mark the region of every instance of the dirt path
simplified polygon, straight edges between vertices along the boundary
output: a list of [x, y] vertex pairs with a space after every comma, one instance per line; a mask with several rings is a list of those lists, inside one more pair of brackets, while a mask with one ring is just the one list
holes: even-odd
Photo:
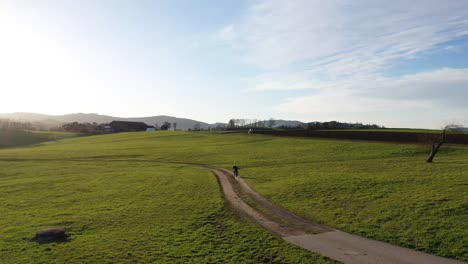
[[414, 264], [415, 263], [433, 264], [452, 263], [467, 263], [460, 261], [444, 258], [413, 250], [357, 236], [310, 222], [270, 202], [255, 192], [240, 178], [235, 179], [233, 175], [228, 171], [223, 169], [218, 169], [204, 166], [210, 168], [217, 177], [227, 203], [240, 214], [244, 215], [264, 228], [278, 235], [285, 240], [290, 242], [310, 251], [318, 253], [344, 263], [377, 263], [381, 264], [390, 263]]

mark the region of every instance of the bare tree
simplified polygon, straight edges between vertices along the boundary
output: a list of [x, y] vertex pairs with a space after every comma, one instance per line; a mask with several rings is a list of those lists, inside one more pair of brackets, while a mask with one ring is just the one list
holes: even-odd
[[248, 126], [252, 127], [256, 127], [255, 128], [259, 126], [259, 120], [257, 119], [252, 119], [251, 122], [252, 123]]
[[177, 129], [177, 122], [173, 122], [172, 125], [174, 131], [178, 130]]
[[236, 123], [235, 119], [230, 119], [228, 122], [228, 128], [232, 129], [235, 128]]
[[246, 119], [239, 119], [239, 125], [240, 127], [244, 127], [246, 124]]
[[269, 128], [273, 128], [275, 126], [276, 122], [273, 118], [271, 118], [267, 121], [267, 125]]
[[431, 145], [431, 151], [429, 156], [426, 160], [426, 162], [431, 163], [432, 163], [435, 156], [439, 151], [441, 146], [445, 143], [447, 142], [447, 132], [452, 131], [456, 131], [461, 127], [457, 125], [449, 125], [445, 127], [444, 128], [441, 135], [437, 134], [431, 135], [427, 137], [425, 141], [430, 143]]

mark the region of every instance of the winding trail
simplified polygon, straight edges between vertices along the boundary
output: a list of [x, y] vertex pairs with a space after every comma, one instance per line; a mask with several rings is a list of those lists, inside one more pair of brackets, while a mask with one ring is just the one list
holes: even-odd
[[360, 264], [371, 263], [413, 264], [417, 263], [432, 264], [467, 263], [460, 261], [441, 257], [358, 236], [310, 222], [270, 202], [258, 194], [239, 177], [235, 178], [230, 171], [201, 164], [187, 164], [209, 168], [216, 176], [218, 180], [226, 201], [236, 212], [247, 217], [259, 225], [286, 240], [305, 249], [344, 263]]

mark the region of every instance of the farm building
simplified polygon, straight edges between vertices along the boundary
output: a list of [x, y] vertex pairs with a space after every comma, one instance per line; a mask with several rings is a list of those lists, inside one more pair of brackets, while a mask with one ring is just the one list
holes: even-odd
[[113, 132], [113, 130], [111, 126], [107, 124], [105, 125], [104, 125], [103, 130], [106, 134], [107, 133]]
[[131, 132], [142, 131], [146, 131], [149, 126], [143, 122], [139, 122], [121, 121], [113, 121], [109, 123], [109, 125], [113, 132]]
[[148, 132], [152, 132], [156, 131], [155, 127], [153, 126], [148, 126], [146, 130]]

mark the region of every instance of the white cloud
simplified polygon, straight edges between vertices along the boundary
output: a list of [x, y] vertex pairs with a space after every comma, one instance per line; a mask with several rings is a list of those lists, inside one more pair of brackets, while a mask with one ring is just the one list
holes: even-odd
[[[468, 26], [468, 3], [463, 0], [444, 2], [436, 0], [396, 1], [315, 1], [305, 0], [291, 1], [270, 0], [260, 1], [249, 9], [244, 20], [235, 26], [237, 36], [233, 41], [245, 48], [247, 62], [264, 67], [275, 69], [285, 67], [291, 64], [327, 59], [321, 66], [325, 71], [353, 73], [374, 72], [380, 69], [393, 60], [400, 58], [409, 58], [423, 51], [431, 49], [435, 46], [466, 34]], [[233, 26], [227, 26], [222, 31], [231, 33]]]
[[[278, 77], [276, 83], [281, 84], [281, 80], [288, 79], [292, 71], [295, 76], [298, 69], [310, 79], [320, 80], [324, 79], [339, 80], [345, 75], [349, 77], [378, 74], [396, 60], [412, 58], [423, 52], [428, 51], [442, 44], [468, 34], [468, 2], [461, 0], [442, 2], [437, 0], [395, 1], [325, 1], [301, 0], [295, 1], [267, 0], [258, 2], [249, 8], [242, 20], [236, 24], [226, 26], [217, 34], [223, 39], [233, 42], [236, 48], [243, 50], [245, 61], [258, 66]], [[285, 84], [282, 89], [298, 89], [303, 85]], [[259, 89], [265, 90], [268, 85], [261, 84]], [[281, 87], [272, 85], [274, 91]], [[265, 78], [264, 74], [259, 78]]]
[[[448, 52], [456, 50], [457, 46], [447, 43], [468, 34], [468, 2], [464, 0], [442, 1], [436, 0], [396, 1], [324, 1], [302, 0], [293, 1], [261, 0], [251, 7], [240, 22], [234, 25], [236, 37], [229, 40], [244, 52], [244, 61], [259, 67], [261, 73], [244, 81], [248, 89], [261, 92], [301, 90], [310, 91], [310, 95], [290, 98], [274, 109], [280, 113], [289, 114], [305, 120], [347, 118], [361, 118], [365, 120], [398, 120], [397, 113], [404, 113], [414, 121], [431, 111], [438, 110], [432, 117], [443, 119], [460, 110], [468, 99], [468, 69], [441, 69], [433, 71], [394, 77], [385, 77], [385, 71], [397, 61], [415, 58], [420, 55], [438, 49]], [[376, 114], [381, 117], [372, 119]], [[424, 124], [430, 124], [429, 119]]]
[[358, 118], [377, 123], [390, 122], [397, 120], [412, 118], [412, 121], [408, 121], [408, 127], [417, 124], [422, 127], [438, 127], [439, 122], [460, 118], [459, 113], [465, 111], [468, 98], [466, 91], [468, 84], [468, 69], [442, 69], [436, 71], [414, 74], [391, 78], [382, 78], [369, 80], [363, 79], [350, 80], [337, 86], [329, 86], [321, 90], [319, 94], [307, 96], [289, 98], [286, 102], [279, 105], [276, 110], [283, 113], [292, 114], [310, 120], [316, 120]]

